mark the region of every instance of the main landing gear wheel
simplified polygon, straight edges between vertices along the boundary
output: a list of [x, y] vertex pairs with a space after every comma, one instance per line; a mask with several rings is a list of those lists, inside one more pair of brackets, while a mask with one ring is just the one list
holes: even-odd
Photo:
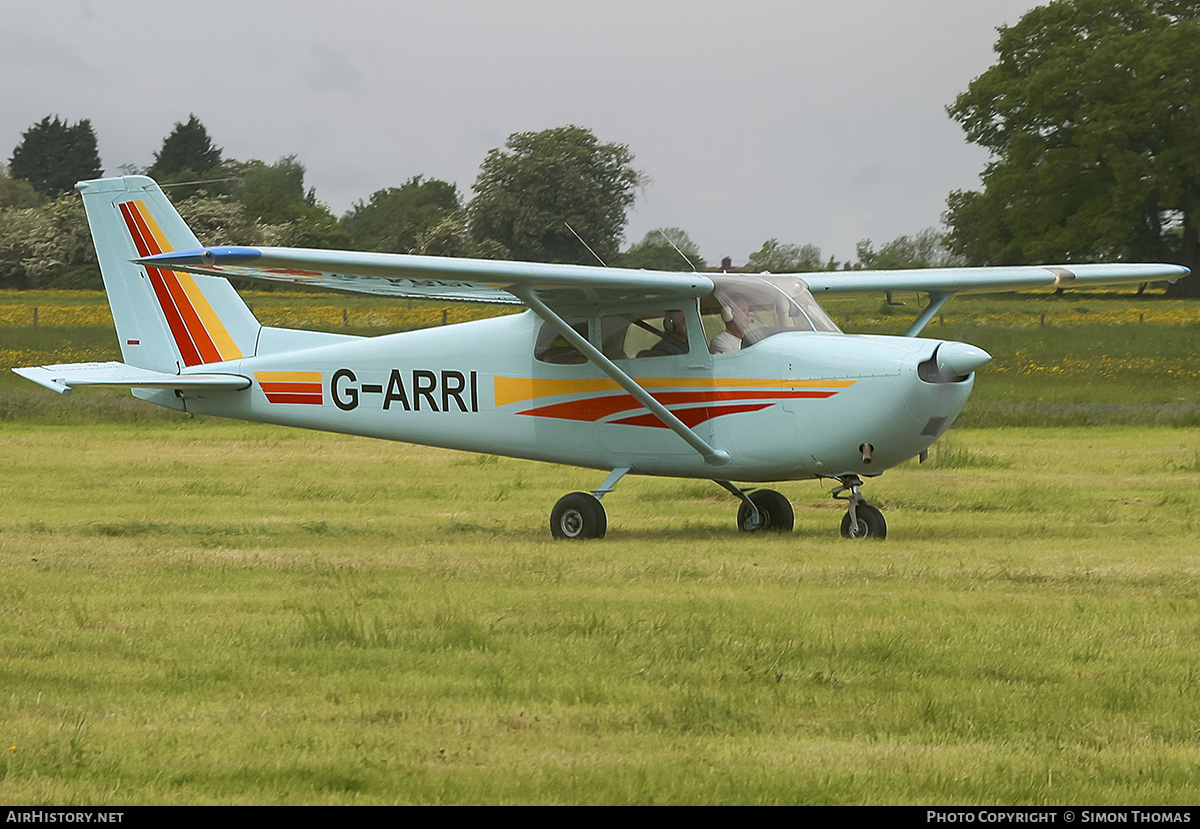
[[763, 531], [771, 531], [790, 532], [794, 526], [794, 512], [789, 500], [779, 492], [768, 489], [760, 489], [752, 492], [747, 496], [758, 510], [758, 516], [754, 515], [749, 506], [743, 502], [738, 510], [737, 523], [739, 529], [746, 532]]
[[603, 538], [607, 528], [606, 514], [599, 500], [588, 492], [574, 492], [563, 496], [556, 504], [551, 513], [550, 524], [552, 534], [555, 539], [570, 539]]
[[856, 539], [865, 538], [885, 539], [887, 534], [887, 526], [883, 514], [875, 507], [864, 501], [861, 501], [855, 505], [856, 522], [852, 522], [849, 512], [844, 515], [841, 524], [841, 533], [843, 537]]

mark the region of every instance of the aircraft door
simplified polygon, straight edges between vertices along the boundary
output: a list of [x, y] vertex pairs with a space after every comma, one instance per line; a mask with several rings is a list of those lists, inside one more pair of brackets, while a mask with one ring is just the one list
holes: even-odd
[[[693, 305], [686, 308], [604, 315], [600, 319], [601, 351], [707, 441], [711, 428], [703, 423], [691, 423], [697, 414], [688, 411], [691, 396], [711, 378], [711, 361], [697, 307]], [[604, 405], [613, 412], [601, 420], [600, 445], [617, 458], [641, 471], [676, 465], [680, 459], [696, 455], [695, 451], [625, 391], [610, 396]]]

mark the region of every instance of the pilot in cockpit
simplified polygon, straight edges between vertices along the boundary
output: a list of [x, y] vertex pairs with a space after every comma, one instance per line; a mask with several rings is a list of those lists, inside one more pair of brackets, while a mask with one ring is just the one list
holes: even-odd
[[688, 340], [686, 316], [682, 310], [672, 310], [666, 312], [663, 318], [663, 333], [660, 340], [649, 349], [645, 356], [681, 355], [688, 353]]

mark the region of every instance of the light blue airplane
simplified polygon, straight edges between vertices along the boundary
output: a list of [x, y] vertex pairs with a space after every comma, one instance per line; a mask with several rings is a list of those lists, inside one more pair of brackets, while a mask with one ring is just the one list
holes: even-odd
[[[571, 539], [604, 537], [608, 522], [600, 500], [626, 474], [712, 479], [740, 500], [736, 524], [744, 531], [793, 529], [793, 508], [785, 495], [752, 484], [816, 478], [837, 480], [833, 495], [848, 504], [840, 529], [847, 538], [884, 538], [885, 516], [861, 496], [862, 479], [920, 455], [952, 425], [989, 354], [971, 345], [916, 337], [949, 298], [962, 293], [1177, 279], [1189, 270], [1166, 264], [1112, 264], [761, 275], [687, 274], [579, 266], [289, 248], [203, 247], [153, 180], [129, 175], [80, 185], [120, 343], [123, 362], [66, 364], [14, 369], [19, 375], [65, 395], [82, 386], [129, 386], [138, 398], [177, 410], [559, 463], [608, 472], [598, 489], [564, 495], [550, 513], [553, 537]], [[251, 278], [391, 297], [524, 305], [527, 313], [370, 338], [262, 326], [225, 277]], [[822, 309], [813, 294], [904, 291], [926, 292], [931, 300], [904, 336], [846, 335]]]

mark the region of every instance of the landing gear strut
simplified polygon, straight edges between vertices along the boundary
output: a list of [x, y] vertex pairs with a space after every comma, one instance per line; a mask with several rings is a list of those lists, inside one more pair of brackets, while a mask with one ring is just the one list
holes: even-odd
[[714, 481], [719, 485], [739, 498], [742, 502], [737, 515], [737, 527], [744, 532], [767, 531], [790, 532], [794, 526], [794, 512], [789, 500], [779, 492], [768, 489], [742, 489], [727, 481]]
[[852, 539], [869, 538], [884, 539], [887, 534], [887, 526], [883, 514], [875, 507], [866, 502], [860, 494], [861, 480], [856, 474], [838, 478], [842, 485], [834, 489], [831, 494], [833, 498], [847, 501], [847, 511], [841, 522], [841, 533], [843, 537]]

